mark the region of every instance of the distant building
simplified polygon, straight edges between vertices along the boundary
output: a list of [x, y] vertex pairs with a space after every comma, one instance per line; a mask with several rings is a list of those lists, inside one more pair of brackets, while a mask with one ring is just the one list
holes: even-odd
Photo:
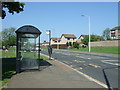
[[37, 48], [39, 45], [40, 44], [40, 47], [47, 47], [49, 44], [49, 42], [44, 41], [43, 43], [37, 43], [36, 46]]
[[56, 44], [60, 44], [60, 40], [61, 42], [60, 38], [51, 38], [51, 45]]
[[116, 27], [111, 29], [110, 32], [110, 39], [114, 40], [115, 39], [120, 39], [120, 26], [118, 26]]
[[45, 42], [41, 43], [41, 46], [45, 46], [45, 47], [49, 45], [49, 42], [43, 41]]

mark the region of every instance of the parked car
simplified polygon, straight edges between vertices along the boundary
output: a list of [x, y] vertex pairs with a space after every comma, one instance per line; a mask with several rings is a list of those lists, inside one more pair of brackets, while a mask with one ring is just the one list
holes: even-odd
[[80, 47], [84, 47], [84, 48], [88, 46], [86, 45], [82, 43], [81, 42]]

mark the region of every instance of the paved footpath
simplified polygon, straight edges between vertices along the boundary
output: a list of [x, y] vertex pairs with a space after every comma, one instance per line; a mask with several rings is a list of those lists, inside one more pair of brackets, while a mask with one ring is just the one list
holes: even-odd
[[99, 85], [94, 82], [87, 79], [83, 76], [78, 73], [69, 67], [67, 67], [67, 66], [63, 64], [58, 61], [54, 60], [49, 61], [49, 63], [53, 64], [50, 66], [41, 66], [41, 70], [39, 71], [28, 71], [20, 73], [21, 74], [14, 75], [8, 84], [7, 88], [105, 88]]

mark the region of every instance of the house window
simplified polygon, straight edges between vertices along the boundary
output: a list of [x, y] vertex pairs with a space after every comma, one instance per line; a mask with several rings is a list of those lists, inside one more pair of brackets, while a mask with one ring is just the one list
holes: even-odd
[[57, 43], [57, 41], [53, 41], [56, 43]]
[[67, 40], [70, 40], [70, 38], [67, 38]]
[[74, 37], [73, 40], [75, 39]]

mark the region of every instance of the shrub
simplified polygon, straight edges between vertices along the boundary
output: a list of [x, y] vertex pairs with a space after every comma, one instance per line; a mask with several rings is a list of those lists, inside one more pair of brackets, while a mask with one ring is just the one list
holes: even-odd
[[66, 45], [69, 46], [69, 43], [67, 41]]
[[79, 50], [79, 43], [75, 42], [74, 41], [73, 46], [74, 48], [78, 48]]

